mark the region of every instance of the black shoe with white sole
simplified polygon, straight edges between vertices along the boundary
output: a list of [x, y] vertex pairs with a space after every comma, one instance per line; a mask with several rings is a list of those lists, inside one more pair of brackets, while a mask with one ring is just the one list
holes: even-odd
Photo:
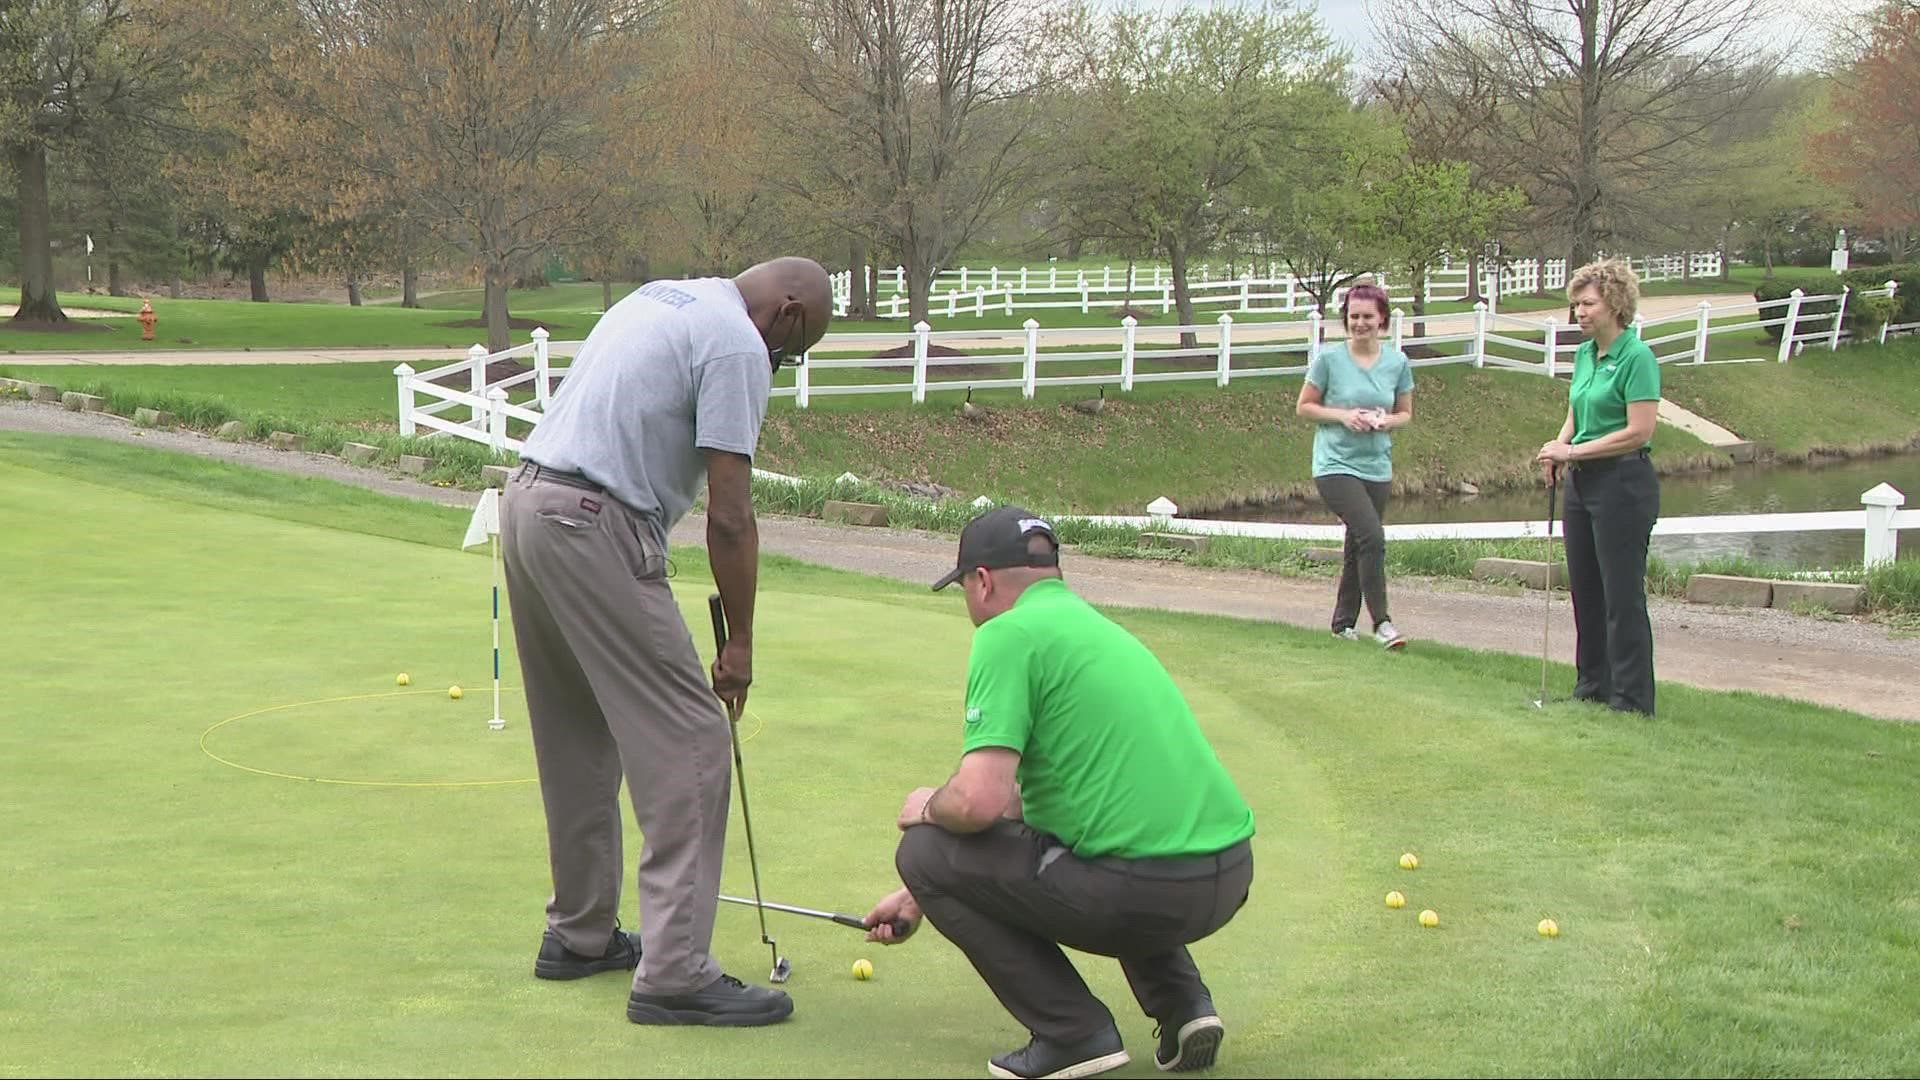
[[535, 963], [535, 973], [538, 978], [556, 980], [572, 980], [612, 970], [635, 970], [642, 954], [640, 934], [623, 931], [616, 927], [607, 947], [600, 956], [583, 955], [568, 949], [550, 928], [545, 933]]
[[630, 993], [627, 1013], [629, 1020], [637, 1024], [658, 1025], [756, 1026], [777, 1023], [793, 1013], [793, 999], [783, 991], [750, 985], [724, 974], [704, 988], [687, 994], [665, 995]]
[[1155, 1058], [1156, 1068], [1168, 1072], [1183, 1072], [1209, 1068], [1214, 1064], [1224, 1033], [1224, 1025], [1209, 1003], [1204, 1003], [1199, 1009], [1189, 1011], [1182, 1020], [1164, 1022], [1154, 1030], [1159, 1041]]
[[1111, 1028], [1073, 1044], [1062, 1044], [1034, 1036], [1025, 1047], [999, 1055], [989, 1061], [990, 1076], [1012, 1080], [1033, 1080], [1037, 1078], [1060, 1078], [1064, 1080], [1097, 1075], [1128, 1064], [1130, 1060], [1117, 1028]]

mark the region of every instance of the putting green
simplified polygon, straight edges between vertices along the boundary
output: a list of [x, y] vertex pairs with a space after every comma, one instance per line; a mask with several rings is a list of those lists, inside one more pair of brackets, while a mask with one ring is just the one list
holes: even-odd
[[[519, 695], [506, 695], [508, 730], [491, 733], [489, 561], [454, 549], [460, 523], [445, 512], [202, 462], [166, 461], [167, 483], [141, 448], [0, 436], [0, 564], [7, 568], [0, 648], [10, 670], [0, 740], [7, 920], [0, 920], [0, 1075], [980, 1075], [989, 1056], [1026, 1039], [938, 932], [883, 950], [828, 922], [769, 914], [769, 927], [793, 965], [794, 1020], [760, 1031], [648, 1030], [625, 1022], [623, 977], [553, 985], [530, 976], [549, 887], [539, 791], [533, 783], [408, 787], [299, 782], [225, 766], [201, 750], [287, 775], [416, 782], [512, 781], [534, 775]], [[1117, 613], [1163, 656], [1258, 815], [1256, 881], [1249, 907], [1194, 951], [1229, 1027], [1219, 1075], [1913, 1073], [1920, 1058], [1902, 1009], [1920, 936], [1920, 856], [1906, 834], [1920, 730], [1766, 699], [1662, 687], [1662, 719], [1632, 722], [1579, 705], [1526, 709], [1538, 662], [1421, 645], [1400, 657], [1277, 626], [1155, 613]], [[857, 913], [893, 886], [894, 815], [909, 789], [944, 779], [955, 762], [970, 624], [953, 596], [769, 559], [764, 569], [745, 761], [767, 899]], [[1122, 1075], [1152, 1076], [1150, 1031], [1111, 960], [1074, 956], [1090, 985], [1114, 1010], [1135, 1060]], [[722, 905], [714, 945], [727, 971], [762, 982], [771, 961], [752, 909]], [[676, 592], [704, 657], [709, 574], [699, 551], [677, 552]], [[744, 837], [735, 811], [723, 891], [751, 896]], [[519, 685], [507, 633], [505, 684]], [[624, 919], [638, 921], [629, 873]]]

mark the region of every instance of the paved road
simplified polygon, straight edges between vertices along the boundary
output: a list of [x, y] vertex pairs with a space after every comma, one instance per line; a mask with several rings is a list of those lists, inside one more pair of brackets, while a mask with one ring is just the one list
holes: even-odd
[[[1920, 671], [1920, 635], [1900, 634], [1865, 620], [1823, 621], [1772, 609], [1718, 608], [1657, 599], [1652, 604], [1659, 679], [1724, 690], [1745, 690], [1797, 698], [1897, 720], [1920, 721], [1920, 694], [1914, 690], [1913, 672]], [[1072, 556], [1068, 569], [1074, 586], [1095, 603], [1206, 613], [1325, 629], [1332, 585], [1317, 579], [1294, 579], [1248, 571], [1195, 569], [1175, 564]], [[1540, 593], [1451, 580], [1397, 579], [1391, 584], [1395, 619], [1417, 649], [1425, 640], [1539, 657], [1546, 600]], [[98, 436], [243, 462], [298, 474], [324, 476], [382, 491], [470, 507], [476, 494], [439, 488], [317, 454], [272, 451], [258, 445], [227, 443], [191, 433], [143, 431], [116, 417], [68, 412], [48, 405], [0, 401], [0, 429]], [[770, 517], [760, 523], [762, 549], [813, 563], [928, 585], [952, 565], [955, 544], [950, 538], [911, 531], [830, 526], [813, 520]], [[1572, 663], [1573, 628], [1568, 598], [1559, 594], [1551, 600], [1550, 654], [1559, 662]], [[675, 543], [703, 544], [704, 520], [693, 514], [673, 534]]]

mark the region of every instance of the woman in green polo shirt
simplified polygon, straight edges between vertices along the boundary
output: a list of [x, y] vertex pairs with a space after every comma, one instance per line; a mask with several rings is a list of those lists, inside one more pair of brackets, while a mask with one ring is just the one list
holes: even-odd
[[1564, 478], [1564, 544], [1577, 631], [1575, 698], [1603, 703], [1617, 710], [1654, 714], [1655, 692], [1652, 637], [1645, 592], [1648, 544], [1659, 509], [1659, 482], [1647, 449], [1655, 428], [1661, 391], [1657, 357], [1632, 328], [1638, 301], [1637, 278], [1629, 266], [1616, 260], [1582, 266], [1569, 280], [1568, 292], [1586, 341], [1577, 349], [1566, 418], [1557, 437], [1542, 446], [1536, 459], [1550, 481], [1555, 473]]
[[1319, 347], [1311, 361], [1296, 402], [1296, 414], [1317, 423], [1311, 459], [1315, 483], [1327, 507], [1345, 523], [1344, 564], [1337, 591], [1331, 629], [1336, 637], [1357, 641], [1355, 626], [1363, 596], [1372, 620], [1374, 640], [1390, 650], [1404, 647], [1405, 639], [1390, 619], [1387, 603], [1383, 520], [1392, 482], [1391, 432], [1412, 420], [1410, 360], [1403, 351], [1380, 339], [1388, 318], [1388, 295], [1379, 286], [1366, 282], [1348, 291], [1341, 306], [1347, 340]]

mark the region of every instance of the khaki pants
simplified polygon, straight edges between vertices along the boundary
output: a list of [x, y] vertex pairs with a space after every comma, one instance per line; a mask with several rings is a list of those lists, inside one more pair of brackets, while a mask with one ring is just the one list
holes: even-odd
[[643, 520], [605, 492], [564, 483], [531, 463], [522, 466], [506, 488], [502, 514], [503, 562], [547, 824], [553, 891], [547, 907], [548, 924], [566, 947], [583, 955], [600, 956], [615, 929], [625, 868], [618, 795], [623, 774], [644, 842], [637, 873], [643, 956], [632, 983], [636, 993], [677, 994], [704, 988], [721, 974], [710, 952], [724, 850], [730, 794], [730, 738], [723, 706], [713, 692], [683, 616], [668, 586], [666, 555]]

